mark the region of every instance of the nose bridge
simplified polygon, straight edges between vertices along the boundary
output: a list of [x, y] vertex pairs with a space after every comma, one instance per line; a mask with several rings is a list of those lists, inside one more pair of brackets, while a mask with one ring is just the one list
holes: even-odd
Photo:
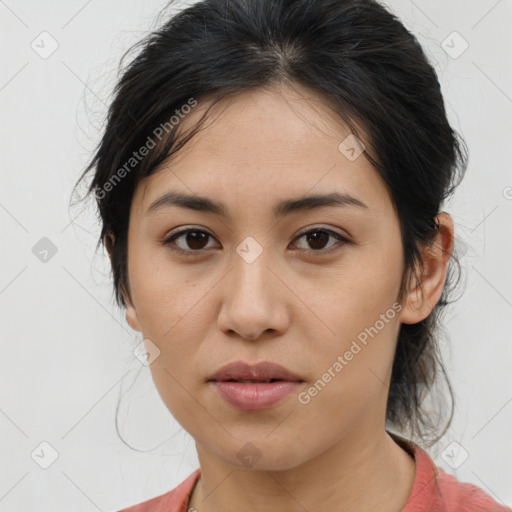
[[255, 239], [248, 237], [237, 247], [232, 262], [232, 269], [226, 277], [228, 281], [224, 288], [221, 310], [219, 314], [219, 328], [225, 331], [234, 331], [246, 338], [255, 339], [266, 330], [278, 331], [284, 328], [286, 321], [285, 307], [284, 303], [279, 304], [278, 294], [276, 294], [276, 284], [272, 272], [268, 269], [271, 265], [272, 255], [269, 249], [264, 249]]
[[265, 249], [253, 239], [245, 239], [236, 249], [237, 254], [233, 259], [233, 263], [234, 267], [231, 278], [231, 296], [233, 300], [243, 303], [252, 303], [253, 307], [250, 309], [263, 311], [266, 308], [270, 307], [272, 300], [271, 295], [272, 289], [270, 281], [271, 277], [271, 273], [267, 267], [271, 264], [271, 256], [269, 248]]

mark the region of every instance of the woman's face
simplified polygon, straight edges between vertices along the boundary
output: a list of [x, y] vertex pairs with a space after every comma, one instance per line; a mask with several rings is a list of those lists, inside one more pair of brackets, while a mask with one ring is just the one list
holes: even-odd
[[[339, 148], [350, 133], [320, 99], [304, 89], [264, 88], [247, 92], [215, 106], [216, 114], [170, 163], [138, 185], [131, 208], [128, 242], [128, 270], [131, 298], [126, 317], [131, 326], [144, 334], [155, 384], [167, 408], [203, 449], [229, 465], [246, 468], [250, 459], [260, 469], [288, 469], [296, 466], [332, 448], [343, 439], [370, 436], [383, 429], [389, 381], [402, 312], [397, 301], [403, 265], [399, 220], [382, 179], [350, 140]], [[219, 390], [230, 386], [208, 381], [225, 364], [239, 361], [251, 364], [264, 361], [278, 363], [300, 378], [301, 382], [287, 385], [290, 393], [273, 402], [241, 400], [238, 392], [245, 383], [238, 383], [230, 403]], [[225, 215], [205, 209], [182, 206], [163, 201], [151, 210], [151, 205], [166, 193], [183, 194], [221, 204]], [[329, 194], [347, 195], [354, 199], [308, 208], [282, 208], [276, 213], [276, 205], [299, 198]], [[180, 121], [179, 131], [189, 129], [205, 110], [201, 103]], [[184, 229], [192, 230], [165, 246], [161, 241]], [[246, 384], [257, 390], [266, 384]]]

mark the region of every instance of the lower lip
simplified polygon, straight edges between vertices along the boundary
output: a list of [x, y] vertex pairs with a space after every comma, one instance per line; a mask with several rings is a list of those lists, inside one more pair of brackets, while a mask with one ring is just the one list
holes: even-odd
[[295, 381], [278, 381], [270, 383], [248, 383], [217, 381], [212, 381], [212, 383], [226, 402], [238, 409], [246, 411], [251, 410], [260, 410], [267, 409], [275, 405], [296, 390], [301, 384]]

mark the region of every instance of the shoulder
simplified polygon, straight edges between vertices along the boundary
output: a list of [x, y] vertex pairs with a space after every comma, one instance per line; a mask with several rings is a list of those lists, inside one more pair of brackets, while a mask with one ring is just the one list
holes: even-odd
[[416, 464], [416, 474], [412, 489], [407, 502], [401, 512], [427, 512], [435, 510], [437, 512], [512, 512], [512, 510], [496, 501], [480, 487], [469, 483], [461, 482], [454, 476], [445, 472], [442, 468], [437, 467], [427, 452], [417, 445], [400, 437], [400, 444], [405, 448], [404, 444], [408, 445], [406, 451], [413, 452]]
[[482, 489], [472, 484], [458, 481], [453, 475], [446, 473], [443, 469], [437, 468], [437, 487], [444, 503], [447, 505], [447, 512], [510, 512], [512, 509], [500, 504]]
[[200, 476], [200, 470], [197, 469], [175, 488], [166, 493], [146, 501], [118, 511], [119, 512], [186, 512], [189, 498], [193, 488]]

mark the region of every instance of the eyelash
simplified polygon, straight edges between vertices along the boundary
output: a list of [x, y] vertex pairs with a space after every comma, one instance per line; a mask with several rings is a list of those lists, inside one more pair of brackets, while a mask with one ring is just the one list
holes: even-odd
[[[162, 245], [166, 246], [171, 250], [179, 253], [187, 257], [192, 257], [204, 253], [204, 250], [187, 250], [176, 246], [172, 246], [175, 240], [191, 232], [199, 233], [203, 233], [212, 238], [214, 238], [211, 234], [203, 230], [188, 228], [175, 233], [161, 241]], [[341, 244], [341, 246], [352, 243], [352, 242], [338, 233], [326, 228], [313, 228], [299, 234], [294, 240], [297, 240], [311, 233], [324, 232], [338, 240]], [[340, 249], [340, 244], [336, 244], [329, 249], [309, 250], [304, 250], [314, 257], [325, 256]]]

